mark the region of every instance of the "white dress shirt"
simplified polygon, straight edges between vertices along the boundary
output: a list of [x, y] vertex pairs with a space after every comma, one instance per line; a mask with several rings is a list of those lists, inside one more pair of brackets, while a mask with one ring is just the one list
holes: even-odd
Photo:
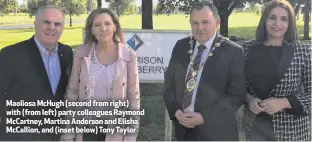
[[[184, 112], [194, 112], [194, 108], [195, 100], [197, 92], [198, 86], [200, 81], [202, 70], [199, 70], [198, 74], [196, 78], [196, 83], [193, 93], [192, 100], [190, 106], [188, 106], [185, 110], [184, 108]], [[203, 52], [201, 58], [200, 64], [202, 64], [202, 63], [206, 57], [207, 57], [210, 50], [213, 42], [215, 38], [216, 34], [216, 32], [213, 37], [208, 40], [204, 45], [206, 46], [206, 48]], [[196, 42], [193, 55], [192, 57], [193, 61], [196, 56], [198, 51], [198, 46], [200, 45], [196, 40]], [[186, 76], [185, 80], [187, 77], [190, 69], [190, 65], [188, 65], [188, 67]]]

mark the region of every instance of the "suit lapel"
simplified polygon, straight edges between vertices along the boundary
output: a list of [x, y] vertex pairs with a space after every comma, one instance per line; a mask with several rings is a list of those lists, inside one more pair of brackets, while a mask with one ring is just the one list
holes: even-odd
[[[187, 70], [188, 72], [188, 67], [190, 60], [190, 53], [188, 53], [189, 49], [189, 46], [191, 45], [187, 44], [182, 53], [184, 54], [182, 55], [186, 54], [184, 55], [186, 56], [180, 56], [181, 59], [179, 60], [183, 61], [181, 63], [182, 67], [181, 71], [182, 75], [182, 77], [178, 79], [182, 79], [179, 82], [181, 81], [183, 84], [184, 86]], [[193, 52], [196, 44], [196, 41], [194, 40], [192, 47]], [[189, 41], [191, 40], [190, 38]]]
[[[286, 43], [284, 47], [282, 47], [282, 50], [280, 59], [279, 63], [275, 76], [274, 80], [272, 82], [273, 85], [275, 86], [281, 83], [281, 79], [283, 78], [285, 73], [289, 67], [290, 65], [290, 63], [294, 56], [294, 48], [290, 46], [291, 45]], [[272, 90], [270, 94], [270, 97], [272, 93], [274, 88], [272, 88]]]
[[65, 70], [66, 72], [66, 68], [67, 64], [65, 59], [67, 59], [63, 56], [66, 56], [64, 49], [62, 46], [59, 46], [58, 50], [58, 54], [60, 63], [61, 70], [61, 74], [66, 73]]
[[[201, 77], [202, 76], [204, 76], [202, 75], [212, 70], [213, 68], [210, 67], [217, 67], [216, 64], [218, 63], [220, 56], [221, 58], [222, 53], [220, 51], [220, 53], [218, 52], [219, 48], [222, 48], [222, 46], [218, 47], [216, 47], [214, 51], [213, 52], [212, 51], [213, 55], [214, 56], [208, 57], [203, 69]], [[212, 48], [215, 44], [215, 43], [220, 41], [222, 37], [217, 33], [215, 38], [211, 46], [211, 47], [210, 51]], [[200, 85], [200, 82], [199, 83]]]
[[58, 91], [61, 91], [61, 88], [65, 86], [63, 86], [64, 79], [68, 79], [68, 75], [66, 71], [68, 65], [66, 61], [67, 60], [65, 60], [68, 55], [66, 55], [66, 51], [65, 53], [63, 46], [62, 48], [62, 45], [59, 44], [58, 51], [59, 61], [61, 69], [61, 73], [58, 85], [55, 96], [58, 95], [62, 95], [58, 93], [60, 92]]
[[[182, 44], [183, 47], [177, 47], [180, 48], [182, 50], [179, 55], [178, 57], [180, 57], [175, 61], [179, 63], [175, 65], [179, 67], [175, 68], [175, 72], [177, 72], [179, 77], [176, 78], [176, 84], [178, 84], [177, 90], [178, 92], [176, 93], [180, 95], [178, 102], [181, 102], [184, 90], [185, 85], [185, 81], [187, 70], [188, 72], [188, 67], [190, 60], [190, 54], [188, 52], [190, 48], [190, 46], [189, 42], [191, 39], [190, 37], [187, 41], [187, 44]], [[196, 42], [193, 42], [192, 48], [194, 52], [194, 49]]]
[[[214, 51], [212, 52], [213, 54], [213, 56], [207, 58], [206, 62], [205, 63], [201, 74], [201, 78], [199, 82], [198, 87], [196, 98], [198, 98], [199, 94], [201, 88], [205, 88], [207, 86], [203, 86], [203, 79], [206, 78], [205, 75], [213, 74], [211, 72], [215, 70], [213, 69], [217, 69], [219, 61], [226, 58], [222, 57], [224, 53], [220, 52], [220, 48], [222, 48], [222, 44], [221, 43], [220, 47], [216, 47]], [[214, 45], [221, 40], [222, 36], [221, 38], [217, 32], [214, 40], [211, 46], [211, 47], [210, 51]], [[198, 105], [201, 103], [195, 103], [194, 108], [195, 112], [196, 111], [198, 110], [200, 106]]]
[[34, 38], [33, 36], [30, 40], [29, 38], [29, 42], [28, 51], [27, 49], [28, 56], [32, 64], [33, 68], [36, 73], [37, 76], [41, 81], [45, 89], [52, 95], [52, 91], [50, 83], [48, 77], [43, 61], [39, 50], [34, 40]]
[[216, 42], [222, 40], [219, 38], [221, 38], [220, 34], [217, 32], [216, 31], [216, 35], [211, 47], [212, 48], [215, 44]]

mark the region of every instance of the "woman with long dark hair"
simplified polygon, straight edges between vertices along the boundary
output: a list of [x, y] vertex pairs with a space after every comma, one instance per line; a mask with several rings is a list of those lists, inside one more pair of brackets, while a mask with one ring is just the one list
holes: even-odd
[[298, 41], [296, 27], [296, 23], [294, 11], [291, 5], [285, 0], [273, 0], [266, 5], [259, 23], [255, 40], [247, 41], [243, 46], [245, 50], [246, 62], [246, 83], [247, 88], [246, 103], [244, 111], [244, 123], [247, 140], [258, 141], [272, 141], [276, 140], [281, 141], [311, 141], [311, 124], [310, 120], [311, 98], [311, 47]]

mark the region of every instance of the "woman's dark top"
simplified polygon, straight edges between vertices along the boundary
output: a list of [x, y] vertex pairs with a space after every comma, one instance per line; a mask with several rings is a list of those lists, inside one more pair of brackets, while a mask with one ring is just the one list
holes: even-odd
[[[248, 56], [246, 63], [246, 69], [247, 79], [251, 85], [257, 95], [258, 99], [264, 100], [268, 98], [270, 93], [276, 86], [274, 79], [276, 79], [277, 72], [283, 48], [282, 46], [267, 46], [262, 43], [263, 44], [257, 44], [249, 49]], [[298, 101], [296, 97], [287, 97], [287, 98], [292, 105], [300, 105], [300, 102]], [[264, 112], [259, 114], [257, 117], [264, 117], [267, 119], [272, 118]]]

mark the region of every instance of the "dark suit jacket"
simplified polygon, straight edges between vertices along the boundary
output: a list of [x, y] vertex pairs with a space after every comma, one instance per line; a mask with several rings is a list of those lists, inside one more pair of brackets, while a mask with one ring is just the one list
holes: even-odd
[[[57, 119], [53, 116], [34, 116], [36, 115], [22, 117], [20, 116], [7, 116], [6, 111], [13, 109], [19, 109], [21, 112], [23, 108], [26, 108], [30, 110], [55, 109], [54, 107], [37, 107], [39, 106], [30, 107], [6, 107], [6, 100], [18, 101], [23, 100], [26, 102], [40, 100], [47, 100], [56, 101], [63, 100], [68, 81], [69, 75], [71, 70], [73, 55], [72, 49], [68, 46], [60, 43], [58, 45], [58, 52], [61, 70], [61, 75], [55, 96], [53, 95], [49, 80], [39, 51], [33, 37], [28, 40], [3, 48], [0, 53], [0, 115], [1, 119], [0, 126], [0, 140], [11, 140], [18, 141], [20, 140], [25, 141], [29, 140], [34, 141], [45, 141], [58, 140], [59, 135], [47, 134], [6, 134], [6, 118], [8, 117], [12, 118], [31, 119], [36, 119], [43, 120], [44, 117], [46, 118]], [[51, 127], [52, 126], [46, 125], [39, 126], [33, 125], [19, 125], [22, 127], [27, 126], [35, 128]]]
[[[208, 58], [203, 69], [195, 101], [194, 111], [202, 114], [205, 124], [195, 127], [196, 135], [194, 135], [194, 140], [209, 141], [221, 140], [225, 141], [232, 140], [238, 140], [238, 133], [236, 119], [235, 115], [238, 109], [243, 103], [245, 96], [244, 62], [244, 56], [242, 47], [229, 40], [225, 40], [222, 44], [213, 51], [213, 56]], [[175, 117], [175, 112], [179, 109], [183, 110], [181, 103], [182, 94], [184, 87], [184, 82], [186, 75], [188, 65], [190, 61], [188, 51], [190, 47], [189, 42], [191, 38], [185, 38], [178, 41], [177, 42], [173, 50], [169, 65], [165, 73], [165, 79], [163, 96], [170, 118], [175, 122], [175, 134], [178, 140], [183, 140], [187, 129], [178, 123]], [[217, 34], [213, 44], [213, 46], [218, 38], [224, 38]]]

